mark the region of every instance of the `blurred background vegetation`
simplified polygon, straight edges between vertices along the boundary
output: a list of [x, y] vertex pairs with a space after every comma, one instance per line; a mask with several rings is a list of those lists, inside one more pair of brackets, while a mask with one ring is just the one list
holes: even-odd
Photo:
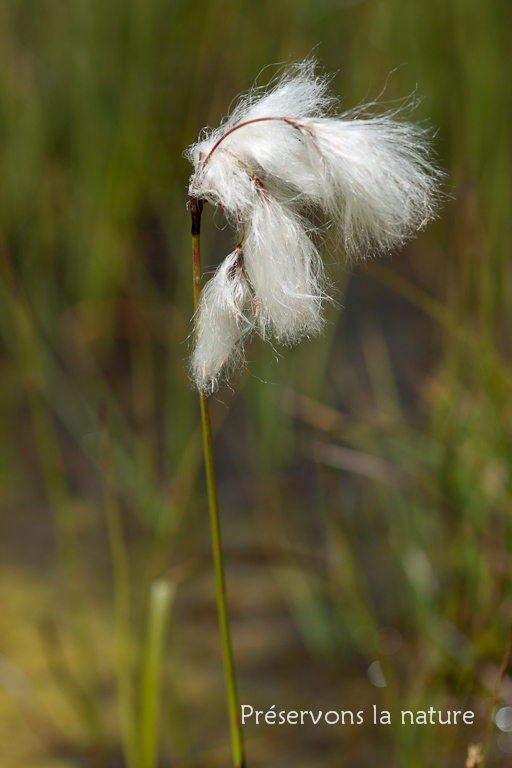
[[[346, 109], [378, 96], [387, 81], [384, 101], [416, 92], [423, 97], [413, 117], [437, 127], [436, 147], [451, 193], [438, 221], [388, 261], [347, 266], [340, 253], [324, 253], [342, 310], [331, 308], [326, 334], [295, 349], [273, 349], [254, 341], [247, 372], [211, 400], [232, 625], [241, 701], [258, 709], [365, 710], [363, 726], [247, 726], [247, 766], [464, 767], [468, 744], [482, 741], [512, 615], [512, 404], [511, 5], [509, 0], [258, 0], [70, 0], [3, 0], [0, 6], [0, 608], [0, 763], [3, 768], [142, 768], [229, 765], [229, 741], [210, 552], [197, 397], [187, 373], [192, 296], [187, 183], [190, 170], [181, 153], [206, 124], [216, 126], [238, 93], [276, 73], [275, 63], [295, 61], [315, 52]], [[396, 712], [430, 708], [475, 710], [475, 727], [400, 726]], [[204, 267], [212, 269], [232, 244], [219, 213], [206, 210], [203, 220]], [[512, 765], [512, 734], [499, 728], [493, 733], [488, 766]], [[372, 705], [392, 712], [392, 726], [371, 724]], [[512, 705], [512, 680], [505, 675], [499, 707]]]

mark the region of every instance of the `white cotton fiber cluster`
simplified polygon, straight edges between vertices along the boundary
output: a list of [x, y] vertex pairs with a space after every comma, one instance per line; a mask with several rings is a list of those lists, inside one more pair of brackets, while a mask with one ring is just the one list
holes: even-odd
[[262, 336], [274, 335], [279, 342], [294, 343], [305, 335], [318, 333], [322, 324], [321, 314], [322, 298], [322, 264], [317, 250], [307, 232], [304, 221], [293, 210], [278, 204], [270, 197], [263, 196], [246, 227], [246, 238], [243, 247], [246, 273], [253, 290], [256, 311], [253, 323]]
[[205, 288], [196, 317], [197, 339], [192, 358], [192, 373], [199, 390], [210, 394], [233, 367], [243, 362], [243, 339], [253, 331], [289, 344], [319, 332], [322, 326], [322, 302], [326, 298], [321, 259], [312, 237], [315, 231], [312, 220], [330, 223], [350, 259], [392, 250], [416, 234], [420, 227], [435, 216], [441, 195], [438, 190], [441, 174], [431, 161], [428, 134], [425, 129], [396, 119], [396, 115], [367, 116], [361, 111], [333, 117], [333, 99], [327, 95], [328, 79], [316, 74], [314, 61], [309, 60], [288, 71], [271, 90], [252, 89], [238, 104], [228, 119], [187, 151], [194, 168], [189, 189], [190, 195], [222, 207], [232, 224], [243, 231], [242, 244], [229, 256]]
[[409, 123], [401, 123], [385, 116], [376, 118], [346, 120], [342, 119], [303, 120], [300, 129], [309, 147], [312, 164], [322, 166], [323, 190], [318, 202], [335, 225], [349, 257], [359, 257], [394, 249], [416, 234], [420, 225], [435, 217], [439, 200], [437, 185], [440, 174], [431, 163], [424, 129]]
[[231, 369], [243, 362], [243, 338], [252, 330], [252, 325], [246, 314], [251, 304], [251, 292], [243, 271], [243, 257], [240, 249], [236, 248], [221, 264], [202, 292], [197, 312], [195, 329], [196, 337], [195, 348], [191, 364], [193, 379], [203, 391], [212, 391], [216, 388], [220, 370], [227, 376]]

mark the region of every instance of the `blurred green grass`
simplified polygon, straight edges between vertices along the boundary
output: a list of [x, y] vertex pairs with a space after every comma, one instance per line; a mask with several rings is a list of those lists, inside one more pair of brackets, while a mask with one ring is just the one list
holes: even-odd
[[[4, 768], [119, 767], [141, 737], [148, 768], [153, 760], [152, 681], [163, 629], [149, 609], [152, 583], [163, 577], [176, 591], [161, 676], [159, 765], [216, 766], [227, 760], [228, 743], [210, 563], [197, 404], [186, 369], [192, 300], [186, 162], [181, 155], [205, 124], [216, 125], [231, 103], [269, 64], [296, 60], [314, 52], [333, 78], [344, 109], [377, 96], [387, 82], [383, 100], [421, 95], [414, 117], [436, 126], [439, 161], [447, 171], [452, 196], [437, 222], [384, 265], [339, 266], [339, 254], [325, 253], [344, 311], [332, 309], [325, 335], [293, 350], [251, 345], [248, 371], [212, 403], [234, 635], [242, 701], [264, 708], [388, 708], [444, 708], [473, 696], [482, 712], [472, 732], [430, 727], [367, 727], [360, 731], [248, 729], [248, 764], [365, 766], [380, 763], [404, 768], [463, 765], [468, 742], [482, 740], [492, 693], [492, 676], [501, 660], [510, 621], [512, 450], [511, 361], [511, 5], [505, 1], [455, 0], [409, 3], [402, 0], [187, 3], [176, 0], [86, 0], [70, 3], [4, 1], [0, 8], [0, 360], [2, 387], [0, 391], [0, 586], [3, 620], [0, 635], [0, 753]], [[230, 241], [220, 216], [208, 211], [202, 228], [206, 267], [216, 264]], [[488, 766], [506, 765], [507, 736], [494, 737]], [[387, 626], [401, 634], [401, 649], [391, 655], [379, 640]], [[375, 688], [366, 671], [378, 660], [388, 686]], [[261, 84], [276, 70], [262, 72]]]

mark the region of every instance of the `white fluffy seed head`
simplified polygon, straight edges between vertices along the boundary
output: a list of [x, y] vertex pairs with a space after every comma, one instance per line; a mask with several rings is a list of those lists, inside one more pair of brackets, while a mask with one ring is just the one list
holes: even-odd
[[256, 327], [262, 336], [274, 335], [278, 341], [293, 344], [304, 336], [318, 333], [322, 326], [321, 309], [324, 296], [322, 264], [317, 249], [308, 234], [305, 222], [292, 210], [277, 202], [270, 196], [263, 193], [253, 210], [251, 219], [246, 226], [246, 237], [244, 245], [246, 272], [254, 293]]
[[207, 394], [215, 390], [221, 377], [227, 377], [232, 370], [243, 364], [243, 341], [253, 328], [251, 314], [253, 305], [251, 293], [245, 274], [241, 249], [237, 248], [221, 264], [202, 292], [195, 319], [195, 345], [191, 360], [191, 369], [194, 380], [199, 389]]
[[[223, 208], [229, 220], [244, 232], [244, 239], [235, 252], [230, 255], [204, 290], [196, 319], [198, 331], [192, 362], [192, 374], [199, 389], [210, 393], [221, 378], [243, 361], [242, 340], [255, 329], [265, 338], [273, 334], [280, 342], [292, 343], [319, 332], [322, 326], [322, 305], [325, 295], [322, 266], [314, 240], [317, 230], [310, 221], [323, 217], [340, 240], [348, 257], [363, 257], [399, 247], [435, 215], [442, 196], [438, 187], [443, 175], [431, 161], [428, 130], [397, 120], [397, 115], [367, 116], [361, 110], [339, 116], [332, 115], [333, 99], [327, 95], [328, 78], [317, 76], [314, 61], [309, 59], [288, 71], [269, 91], [255, 88], [242, 98], [227, 120], [186, 151], [194, 167], [188, 193]], [[233, 258], [238, 266], [233, 273]]]
[[301, 130], [309, 147], [312, 165], [320, 167], [324, 182], [321, 197], [316, 201], [334, 223], [349, 257], [362, 257], [394, 249], [416, 234], [420, 226], [435, 216], [439, 201], [437, 189], [440, 174], [429, 159], [426, 130], [414, 125], [397, 122], [387, 115], [381, 118], [305, 120], [301, 122]]

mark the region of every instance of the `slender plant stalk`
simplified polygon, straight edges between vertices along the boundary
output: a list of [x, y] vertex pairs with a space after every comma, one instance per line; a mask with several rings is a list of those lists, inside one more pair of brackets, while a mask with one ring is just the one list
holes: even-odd
[[112, 560], [114, 585], [115, 638], [118, 705], [124, 755], [127, 768], [138, 768], [139, 762], [140, 746], [136, 724], [135, 697], [132, 675], [133, 669], [130, 580], [127, 551], [123, 533], [121, 517], [115, 489], [115, 473], [109, 424], [106, 414], [101, 414], [102, 434], [101, 456], [104, 475], [104, 502]]
[[159, 702], [162, 677], [162, 668], [164, 657], [165, 635], [176, 587], [169, 581], [164, 579], [157, 579], [151, 586], [145, 649], [145, 655], [142, 676], [140, 722], [141, 737], [140, 752], [140, 768], [156, 768], [158, 761], [159, 716]]
[[[243, 734], [238, 714], [239, 710], [237, 689], [228, 615], [221, 535], [213, 457], [212, 440], [208, 398], [202, 393], [200, 399], [206, 476], [210, 516], [213, 555], [217, 595], [217, 602], [228, 702], [232, 750], [234, 767], [241, 768], [245, 765], [244, 756]], [[192, 228], [192, 250], [194, 293], [194, 304], [197, 311], [201, 291], [200, 230], [201, 215], [203, 204], [201, 200], [192, 197], [191, 202]]]

